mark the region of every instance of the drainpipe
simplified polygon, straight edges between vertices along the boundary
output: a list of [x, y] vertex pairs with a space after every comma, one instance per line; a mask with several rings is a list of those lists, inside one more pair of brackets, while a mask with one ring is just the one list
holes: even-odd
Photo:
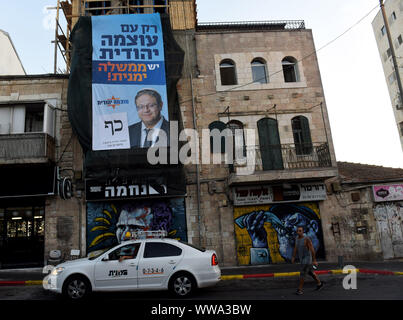
[[326, 142], [329, 147], [329, 144], [326, 125], [324, 114], [323, 111], [323, 102], [320, 103], [322, 118], [324, 127], [326, 138]]
[[[187, 62], [189, 71], [191, 92], [192, 100], [191, 98], [192, 108], [192, 115], [193, 127], [197, 132], [197, 125], [195, 104], [194, 99], [195, 99], [194, 94], [192, 67], [189, 56], [188, 32], [187, 25], [187, 20], [186, 16], [185, 5], [186, 1], [182, 0], [182, 7], [184, 16], [185, 26], [185, 31], [184, 29], [185, 37], [185, 43], [186, 47], [185, 56], [185, 62]], [[202, 246], [202, 229], [201, 225], [202, 221], [201, 216], [201, 204], [200, 193], [201, 191], [199, 165], [197, 160], [196, 162], [196, 183], [197, 205], [198, 228], [199, 238], [199, 246]], [[195, 47], [195, 53], [197, 53], [197, 49]]]
[[[201, 203], [200, 194], [201, 190], [199, 165], [197, 161], [196, 162], [196, 182], [197, 204], [198, 225], [199, 241], [199, 246], [202, 246], [202, 233], [201, 228], [202, 230], [201, 223], [202, 223], [201, 214], [200, 209], [201, 211], [201, 206], [200, 201]], [[192, 108], [192, 117], [194, 130], [197, 130], [197, 126], [196, 113], [194, 98], [194, 92], [193, 81], [192, 68], [190, 64], [189, 57], [187, 60], [189, 69], [190, 81], [191, 92], [192, 100], [191, 98]], [[185, 30], [186, 47], [187, 55], [189, 54], [189, 49], [187, 35], [187, 30]]]

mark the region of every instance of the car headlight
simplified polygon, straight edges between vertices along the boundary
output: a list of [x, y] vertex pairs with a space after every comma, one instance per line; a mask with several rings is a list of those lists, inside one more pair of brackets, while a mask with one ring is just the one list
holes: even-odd
[[58, 275], [66, 268], [62, 267], [56, 267], [58, 268], [54, 268], [51, 273], [53, 275]]

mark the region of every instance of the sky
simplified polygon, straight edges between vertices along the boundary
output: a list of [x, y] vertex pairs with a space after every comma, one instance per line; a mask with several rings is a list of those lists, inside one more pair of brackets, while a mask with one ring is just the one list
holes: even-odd
[[[379, 9], [376, 9], [364, 20], [343, 36], [317, 53], [329, 116], [337, 160], [390, 167], [403, 168], [403, 154], [384, 75], [371, 23]], [[318, 49], [344, 32], [379, 4], [379, 0], [281, 0], [197, 0], [198, 22], [253, 21], [278, 20], [305, 20], [306, 27], [312, 30], [316, 48]], [[52, 73], [54, 57], [54, 24], [55, 10], [47, 10], [46, 7], [56, 7], [57, 0], [0, 0], [0, 29], [9, 33], [27, 73], [31, 74]], [[64, 70], [61, 55], [58, 56], [60, 70]]]

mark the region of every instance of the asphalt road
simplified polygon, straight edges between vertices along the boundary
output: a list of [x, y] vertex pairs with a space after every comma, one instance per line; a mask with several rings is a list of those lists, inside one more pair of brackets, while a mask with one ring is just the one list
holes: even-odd
[[[197, 300], [204, 300], [208, 301], [215, 300], [324, 300], [403, 300], [403, 276], [366, 275], [358, 274], [357, 279], [357, 290], [345, 290], [342, 285], [343, 275], [324, 275], [320, 278], [326, 282], [325, 287], [319, 292], [314, 291], [315, 287], [315, 283], [309, 279], [306, 283], [304, 290], [304, 295], [300, 296], [295, 295], [298, 278], [294, 277], [286, 278], [275, 278], [230, 280], [222, 281], [214, 287], [200, 290], [191, 298]], [[61, 300], [60, 296], [44, 290], [41, 286], [17, 286], [15, 287], [0, 287], [0, 300]], [[94, 293], [90, 299], [96, 301], [105, 300], [109, 301], [132, 300], [138, 301], [141, 300], [154, 301], [171, 299], [173, 297], [167, 292], [131, 292], [129, 293]]]

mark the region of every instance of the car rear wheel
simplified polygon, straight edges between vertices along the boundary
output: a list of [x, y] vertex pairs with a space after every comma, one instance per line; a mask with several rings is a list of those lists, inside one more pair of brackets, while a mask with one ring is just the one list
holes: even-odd
[[83, 277], [79, 276], [74, 276], [66, 280], [63, 291], [64, 296], [70, 300], [72, 300], [76, 301], [81, 300], [87, 297], [91, 291], [91, 287], [89, 281]]
[[194, 279], [190, 274], [184, 273], [179, 273], [181, 274], [174, 275], [170, 282], [170, 291], [176, 296], [182, 298], [188, 297], [195, 291], [196, 287], [196, 283]]

